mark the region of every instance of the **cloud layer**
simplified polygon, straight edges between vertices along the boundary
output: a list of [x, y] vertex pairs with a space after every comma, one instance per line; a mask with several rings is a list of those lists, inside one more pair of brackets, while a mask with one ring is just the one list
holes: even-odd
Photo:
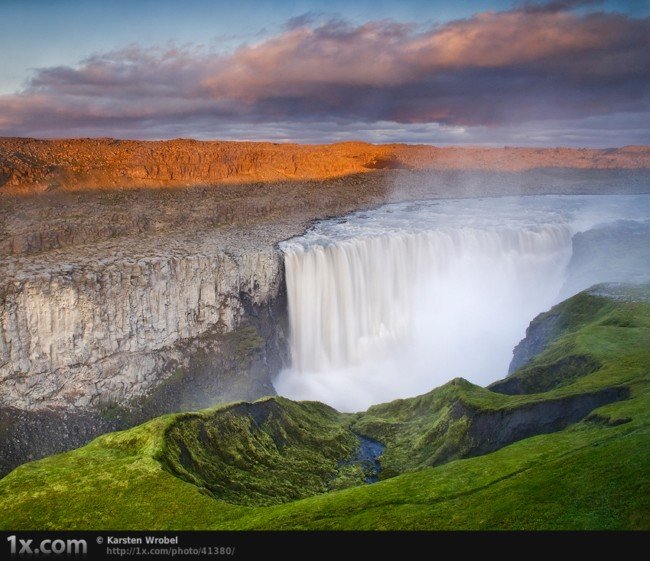
[[[635, 19], [615, 13], [577, 13], [564, 9], [568, 2], [552, 2], [543, 8], [528, 4], [512, 11], [479, 13], [471, 18], [426, 28], [381, 20], [356, 26], [342, 21], [311, 22], [308, 18], [293, 19], [282, 33], [226, 55], [195, 47], [144, 49], [135, 46], [91, 56], [75, 67], [61, 66], [37, 70], [23, 91], [0, 97], [0, 135], [45, 136], [104, 135], [150, 138], [179, 136], [256, 138], [272, 138], [321, 141], [337, 139], [336, 129], [348, 131], [351, 122], [360, 129], [359, 137], [373, 140], [392, 139], [408, 140], [409, 131], [419, 131], [412, 140], [424, 142], [422, 131], [430, 131], [432, 141], [473, 142], [495, 130], [506, 139], [533, 129], [549, 130], [573, 123], [580, 138], [580, 129], [599, 120], [618, 130], [630, 122], [624, 114], [647, 115], [650, 111], [650, 19]], [[630, 141], [642, 140], [647, 131], [630, 126]]]

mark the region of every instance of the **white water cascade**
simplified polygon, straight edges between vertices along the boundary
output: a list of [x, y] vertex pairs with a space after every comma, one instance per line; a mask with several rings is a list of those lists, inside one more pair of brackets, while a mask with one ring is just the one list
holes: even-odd
[[423, 393], [458, 375], [481, 385], [505, 376], [513, 349], [533, 317], [554, 304], [564, 282], [576, 221], [548, 206], [549, 202], [523, 206], [517, 198], [487, 201], [454, 201], [391, 205], [365, 213], [357, 213], [344, 220], [322, 222], [303, 236], [283, 243], [291, 334], [292, 367], [282, 372], [275, 384], [279, 393], [295, 399], [317, 399], [345, 411], [360, 410], [374, 403]]

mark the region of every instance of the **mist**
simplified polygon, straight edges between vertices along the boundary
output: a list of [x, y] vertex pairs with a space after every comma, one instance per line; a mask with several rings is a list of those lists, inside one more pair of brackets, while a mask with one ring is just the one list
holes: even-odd
[[[416, 202], [387, 205], [368, 212], [357, 212], [344, 219], [321, 222], [304, 235], [284, 243], [290, 326], [291, 367], [283, 371], [275, 382], [277, 392], [290, 398], [321, 400], [343, 411], [363, 410], [371, 404], [421, 394], [459, 375], [482, 386], [506, 376], [513, 350], [532, 318], [557, 302], [598, 282], [647, 279], [650, 266], [643, 249], [649, 245], [650, 196], [546, 196]], [[593, 247], [606, 247], [603, 238], [610, 242], [608, 252], [594, 252]], [[617, 260], [617, 267], [608, 267], [602, 258]], [[635, 251], [625, 251], [627, 241], [635, 245]]]

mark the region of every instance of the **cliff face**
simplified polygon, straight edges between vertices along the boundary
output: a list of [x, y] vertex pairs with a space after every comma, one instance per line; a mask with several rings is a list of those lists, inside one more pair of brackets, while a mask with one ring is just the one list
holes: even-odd
[[0, 312], [0, 405], [29, 409], [60, 407], [84, 407], [109, 402], [122, 403], [145, 394], [189, 360], [191, 342], [203, 337], [217, 338], [236, 329], [245, 317], [245, 306], [260, 308], [271, 304], [280, 294], [282, 283], [282, 265], [279, 255], [271, 248], [262, 248], [255, 251], [227, 252], [205, 236], [198, 247], [168, 240], [165, 248], [134, 248], [126, 255], [112, 255], [108, 248], [93, 248], [94, 255], [50, 255], [48, 259], [34, 259], [31, 267], [22, 260], [10, 261], [7, 270], [10, 278], [3, 279]]
[[302, 145], [288, 144], [181, 140], [163, 141], [127, 141], [108, 139], [41, 140], [3, 137], [0, 141], [0, 187], [5, 191], [33, 191], [59, 189], [109, 188], [119, 186], [203, 185], [225, 182], [236, 182], [323, 179], [382, 169], [400, 169], [522, 171], [537, 168], [624, 168], [629, 169], [650, 168], [650, 147], [629, 147], [605, 150], [556, 148], [550, 149], [516, 148], [439, 148], [431, 146], [376, 145], [354, 142], [329, 145]]
[[99, 242], [94, 240], [63, 249], [0, 256], [0, 462], [2, 475], [24, 462], [78, 446], [107, 431], [127, 428], [163, 413], [201, 409], [220, 402], [254, 399], [275, 393], [271, 379], [287, 361], [287, 335], [283, 264], [281, 255], [269, 241], [269, 232], [252, 229], [242, 232], [206, 231], [183, 235], [171, 232], [164, 236], [120, 237]]

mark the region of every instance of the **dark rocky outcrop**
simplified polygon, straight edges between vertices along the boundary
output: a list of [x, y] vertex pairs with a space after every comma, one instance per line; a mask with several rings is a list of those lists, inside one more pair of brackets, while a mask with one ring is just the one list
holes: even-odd
[[57, 408], [44, 411], [30, 411], [9, 407], [0, 407], [0, 478], [21, 464], [82, 446], [98, 435], [128, 427], [118, 420], [107, 418], [98, 411], [61, 409]]
[[[510, 363], [508, 371], [508, 375], [510, 375], [520, 368], [526, 365], [536, 356], [542, 352], [557, 333], [561, 319], [560, 314], [554, 314], [550, 313], [543, 316], [543, 320], [536, 318], [532, 321], [526, 330], [525, 336], [515, 347], [513, 351], [513, 357]], [[501, 391], [494, 388], [499, 387], [495, 384], [490, 387], [494, 391]]]
[[489, 389], [495, 392], [513, 394], [542, 392], [570, 382], [575, 378], [597, 370], [600, 366], [595, 357], [569, 351], [552, 360], [536, 361], [558, 337], [567, 332], [573, 332], [592, 320], [596, 314], [611, 307], [611, 298], [592, 291], [587, 291], [578, 294], [555, 306], [550, 310], [535, 317], [528, 326], [525, 337], [517, 345], [514, 350], [507, 377], [490, 385]]
[[583, 419], [593, 410], [604, 405], [629, 398], [630, 393], [627, 387], [612, 387], [593, 392], [542, 401], [508, 409], [493, 411], [477, 409], [459, 402], [453, 407], [452, 418], [467, 417], [469, 424], [467, 435], [473, 444], [464, 452], [466, 457], [485, 454], [499, 449], [513, 442], [537, 435], [555, 432]]
[[[589, 355], [573, 354], [549, 363], [528, 366], [521, 369], [516, 375], [494, 383], [489, 386], [490, 391], [513, 395], [545, 392], [557, 387], [569, 384], [578, 378], [596, 371], [602, 366], [598, 360]], [[544, 350], [545, 346], [539, 350]]]

